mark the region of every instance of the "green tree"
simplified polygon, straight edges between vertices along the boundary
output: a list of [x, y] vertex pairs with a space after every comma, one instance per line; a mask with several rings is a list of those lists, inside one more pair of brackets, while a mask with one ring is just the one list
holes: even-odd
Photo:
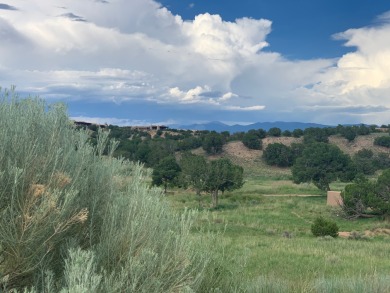
[[357, 134], [360, 135], [366, 135], [370, 134], [371, 130], [369, 127], [363, 124], [361, 124], [357, 129]]
[[296, 159], [302, 156], [303, 151], [305, 148], [305, 144], [301, 143], [292, 143], [289, 148], [290, 148], [292, 154], [293, 160], [293, 164], [296, 160]]
[[293, 137], [298, 138], [302, 136], [303, 136], [304, 133], [303, 130], [299, 129], [294, 129], [292, 133]]
[[136, 152], [135, 150], [133, 161], [139, 161], [147, 164], [150, 152], [150, 148], [148, 142], [143, 141], [137, 144]]
[[230, 191], [238, 189], [242, 187], [244, 183], [243, 176], [243, 169], [241, 166], [233, 164], [230, 168], [229, 180], [226, 181], [221, 187], [222, 194], [226, 191]]
[[390, 217], [390, 169], [383, 172], [378, 178], [377, 181], [370, 181], [363, 177], [351, 184], [347, 185], [342, 193], [343, 203], [344, 203], [342, 207], [347, 218], [372, 217], [376, 215], [388, 218]]
[[[137, 160], [135, 159], [139, 144], [141, 143], [141, 139], [137, 138], [138, 139], [121, 139], [119, 140], [119, 144], [117, 148], [114, 153], [114, 156], [118, 158], [125, 158], [132, 161], [140, 161], [142, 160]], [[146, 154], [145, 157], [146, 159]]]
[[378, 177], [376, 187], [376, 194], [377, 196], [373, 208], [378, 211], [382, 216], [383, 214], [386, 218], [390, 218], [390, 169], [387, 169]]
[[200, 205], [201, 193], [205, 188], [208, 174], [207, 175], [208, 169], [208, 164], [205, 158], [202, 156], [195, 155], [187, 152], [182, 155], [180, 162], [181, 172], [181, 178], [185, 186], [190, 186], [195, 189], [195, 191], [199, 199], [199, 203]]
[[224, 138], [224, 141], [228, 140], [230, 136], [230, 132], [228, 131], [223, 131], [219, 134]]
[[268, 165], [275, 165], [281, 167], [287, 167], [292, 165], [294, 160], [294, 157], [292, 152], [290, 148], [287, 146], [283, 144], [279, 143], [272, 143], [267, 146], [263, 153], [263, 158]]
[[202, 147], [209, 154], [218, 154], [222, 152], [223, 148], [224, 140], [224, 136], [214, 131], [212, 131], [204, 136]]
[[176, 160], [172, 155], [161, 160], [156, 166], [153, 170], [152, 177], [152, 184], [158, 186], [163, 185], [164, 187], [164, 193], [166, 193], [168, 185], [172, 185], [175, 181], [176, 179], [179, 175], [181, 170], [179, 165], [177, 164]]
[[315, 142], [322, 142], [327, 143], [328, 141], [328, 136], [329, 136], [326, 129], [315, 127], [317, 128], [311, 127], [313, 128], [306, 128], [304, 131], [304, 143], [307, 144]]
[[341, 131], [341, 135], [345, 138], [350, 142], [354, 140], [356, 138], [357, 134], [357, 129], [355, 127], [349, 126], [345, 126], [347, 127], [343, 127]]
[[243, 138], [245, 134], [245, 132], [241, 132], [243, 131], [239, 132], [236, 132], [231, 135], [229, 139], [231, 141], [242, 141]]
[[193, 136], [189, 136], [178, 142], [178, 147], [177, 145], [178, 150], [187, 151], [193, 149], [195, 149], [202, 146], [202, 142], [200, 138]]
[[173, 140], [169, 139], [167, 139], [156, 137], [158, 138], [152, 138], [154, 139], [148, 141], [147, 164], [148, 167], [154, 167], [163, 159], [170, 156], [173, 156], [175, 151], [177, 147], [177, 142]]
[[389, 154], [381, 152], [377, 154], [376, 154], [373, 159], [373, 164], [376, 169], [381, 170], [385, 169], [390, 168], [390, 158]]
[[249, 130], [247, 133], [255, 134], [259, 139], [265, 138], [267, 136], [267, 132], [263, 129], [260, 128], [256, 130], [254, 129]]
[[371, 205], [375, 205], [374, 201], [376, 196], [375, 193], [375, 183], [368, 181], [365, 177], [360, 177], [355, 180], [355, 182], [347, 185], [341, 195], [343, 202], [341, 206], [346, 217], [351, 219], [352, 218], [367, 217], [367, 213], [368, 209]]
[[249, 132], [245, 134], [242, 140], [243, 143], [247, 148], [251, 149], [260, 150], [262, 149], [262, 142], [256, 134], [257, 133]]
[[358, 151], [353, 157], [353, 161], [356, 167], [358, 173], [360, 173], [366, 175], [371, 175], [375, 173], [376, 169], [375, 165], [374, 164], [374, 154], [371, 150], [367, 149], [363, 149]]
[[296, 183], [311, 182], [322, 190], [330, 190], [329, 185], [332, 181], [339, 179], [342, 181], [350, 181], [356, 176], [356, 170], [349, 156], [343, 153], [337, 146], [325, 143], [312, 143], [305, 148], [302, 153], [302, 156], [297, 159], [292, 168], [293, 181]]
[[267, 133], [270, 136], [276, 137], [280, 137], [282, 132], [280, 128], [274, 127], [273, 127], [269, 129]]
[[207, 180], [205, 188], [206, 191], [210, 192], [212, 200], [213, 207], [218, 207], [218, 195], [219, 191], [232, 190], [237, 189], [242, 187], [243, 183], [243, 171], [242, 167], [232, 164], [230, 160], [225, 158], [221, 158], [210, 162], [209, 167], [207, 174]]
[[374, 139], [374, 145], [382, 146], [388, 148], [390, 148], [390, 136], [381, 136]]

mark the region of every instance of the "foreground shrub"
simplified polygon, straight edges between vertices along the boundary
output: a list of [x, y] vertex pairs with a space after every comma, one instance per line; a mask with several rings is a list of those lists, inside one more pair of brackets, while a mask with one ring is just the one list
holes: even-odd
[[20, 99], [12, 92], [2, 92], [0, 106], [0, 292], [31, 292], [192, 292], [207, 289], [210, 293], [216, 288], [228, 292], [233, 281], [224, 257], [214, 250], [217, 242], [208, 236], [199, 236], [197, 240], [190, 232], [195, 212], [187, 212], [182, 215], [174, 215], [163, 200], [161, 189], [149, 188], [150, 173], [140, 165], [112, 157], [116, 144], [107, 142], [108, 133], [99, 130], [95, 147], [89, 144], [89, 133], [85, 130], [77, 130], [69, 120], [64, 105], [48, 106], [40, 99]]
[[321, 217], [317, 217], [311, 227], [311, 231], [313, 235], [317, 237], [321, 236], [325, 236], [338, 237], [338, 234], [339, 228], [335, 222], [330, 220], [327, 220]]

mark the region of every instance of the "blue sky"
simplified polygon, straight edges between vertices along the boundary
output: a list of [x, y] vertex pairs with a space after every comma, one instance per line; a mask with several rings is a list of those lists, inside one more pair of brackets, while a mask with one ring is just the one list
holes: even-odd
[[390, 4], [383, 0], [365, 1], [360, 0], [356, 1], [316, 0], [297, 0], [293, 1], [283, 0], [243, 0], [239, 1], [225, 0], [202, 1], [178, 0], [165, 0], [160, 2], [169, 8], [173, 13], [181, 15], [185, 20], [192, 20], [196, 15], [204, 13], [219, 14], [224, 20], [233, 21], [238, 18], [249, 17], [258, 19], [263, 18], [272, 20], [272, 33], [266, 38], [270, 45], [269, 50], [278, 52], [289, 58], [296, 59], [329, 58], [339, 57], [352, 50], [343, 46], [341, 42], [333, 40], [332, 35], [349, 29], [362, 27], [374, 24], [378, 16], [390, 9]]
[[81, 120], [124, 125], [161, 123], [168, 124], [186, 124], [218, 120], [227, 123], [249, 123], [267, 121], [295, 121], [331, 124], [346, 123], [369, 123], [390, 124], [390, 3], [382, 0], [330, 1], [290, 0], [193, 1], [183, 0], [166, 0], [159, 2], [151, 0], [0, 0], [0, 87], [7, 88], [14, 84], [20, 95], [39, 95], [50, 103], [60, 101], [68, 104], [70, 117]]

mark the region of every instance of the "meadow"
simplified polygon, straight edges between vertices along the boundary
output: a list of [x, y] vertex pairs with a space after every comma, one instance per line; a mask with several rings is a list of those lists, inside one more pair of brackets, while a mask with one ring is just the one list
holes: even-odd
[[[311, 184], [293, 184], [289, 179], [289, 170], [271, 171], [262, 176], [261, 169], [248, 175], [243, 189], [221, 195], [219, 208], [209, 209], [211, 203], [208, 195], [204, 194], [199, 203], [199, 198], [191, 191], [176, 190], [167, 195], [167, 199], [176, 210], [195, 209], [200, 211], [198, 220], [192, 231], [194, 235], [205, 229], [218, 233], [226, 253], [233, 256], [233, 266], [239, 267], [243, 278], [255, 283], [256, 292], [262, 288], [263, 292], [390, 292], [390, 264], [388, 257], [390, 250], [390, 223], [379, 219], [346, 220], [341, 217], [339, 207], [326, 207], [326, 195]], [[350, 238], [314, 237], [310, 229], [314, 219], [319, 216], [335, 220], [341, 231], [354, 232]], [[337, 182], [331, 185], [332, 190], [342, 190], [345, 184]], [[371, 236], [364, 236], [365, 232]]]

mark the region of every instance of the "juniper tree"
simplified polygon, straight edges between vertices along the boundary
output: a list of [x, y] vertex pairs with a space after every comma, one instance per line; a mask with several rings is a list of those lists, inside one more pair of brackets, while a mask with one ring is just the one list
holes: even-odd
[[205, 158], [202, 156], [195, 155], [191, 153], [184, 153], [180, 161], [181, 173], [181, 178], [185, 186], [190, 186], [195, 189], [195, 191], [199, 199], [199, 205], [200, 203], [200, 199], [201, 193], [205, 188], [207, 180], [207, 176], [208, 164]]
[[210, 162], [207, 174], [207, 179], [205, 189], [207, 191], [211, 194], [213, 208], [218, 206], [218, 195], [219, 191], [232, 190], [237, 189], [242, 187], [243, 183], [243, 170], [240, 166], [232, 164], [230, 160], [225, 158], [221, 158]]
[[344, 182], [352, 181], [356, 174], [356, 169], [350, 157], [342, 152], [337, 146], [325, 143], [320, 143], [311, 143], [303, 149], [301, 156], [297, 158], [292, 168], [293, 181], [296, 183], [300, 183], [305, 182], [312, 183], [320, 189], [325, 191], [330, 190], [329, 185], [332, 181], [339, 179]]
[[165, 192], [166, 194], [168, 185], [173, 185], [176, 179], [179, 175], [181, 170], [179, 165], [177, 163], [175, 157], [171, 156], [170, 156], [161, 160], [159, 164], [153, 169], [152, 178], [152, 184], [158, 186], [159, 186], [163, 185], [164, 189], [164, 194]]

